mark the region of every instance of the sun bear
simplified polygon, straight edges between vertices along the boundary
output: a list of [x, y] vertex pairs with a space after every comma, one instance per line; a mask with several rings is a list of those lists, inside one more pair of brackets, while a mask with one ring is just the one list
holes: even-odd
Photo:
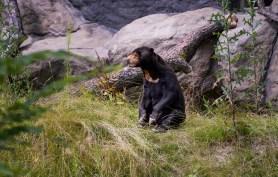
[[139, 108], [139, 125], [144, 126], [149, 125], [153, 125], [155, 126], [153, 130], [155, 132], [162, 132], [167, 130], [178, 126], [184, 121], [185, 117], [185, 102], [182, 90], [180, 85], [174, 72], [159, 55], [155, 53], [153, 48], [145, 47], [141, 47], [134, 50], [128, 57], [129, 67], [140, 67], [144, 74], [143, 90], [143, 94], [141, 102]]

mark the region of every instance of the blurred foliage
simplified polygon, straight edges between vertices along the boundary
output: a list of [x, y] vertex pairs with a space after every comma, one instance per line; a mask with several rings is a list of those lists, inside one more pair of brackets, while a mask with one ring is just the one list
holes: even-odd
[[[28, 121], [37, 119], [36, 118], [48, 109], [36, 105], [36, 102], [40, 99], [48, 96], [64, 88], [68, 84], [77, 81], [92, 77], [98, 74], [103, 73], [114, 71], [114, 67], [110, 66], [105, 66], [101, 65], [96, 62], [95, 64], [96, 68], [86, 75], [82, 75], [73, 77], [68, 77], [63, 80], [55, 81], [30, 95], [23, 99], [14, 100], [12, 104], [5, 109], [0, 111], [0, 150], [12, 150], [12, 147], [7, 146], [6, 142], [14, 139], [14, 137], [23, 132], [28, 132], [30, 133], [39, 132], [42, 130], [40, 127], [30, 126], [28, 125]], [[48, 51], [43, 51], [24, 56], [20, 56], [14, 59], [11, 58], [7, 59], [0, 59], [0, 85], [4, 85], [7, 84], [6, 79], [9, 75], [14, 75], [19, 76], [23, 71], [24, 67], [34, 62], [49, 59], [50, 57], [58, 60], [63, 59], [69, 54], [63, 51], [54, 52]], [[8, 175], [8, 171], [4, 167], [4, 162], [0, 167], [0, 173]], [[3, 90], [1, 94], [4, 94]]]
[[[23, 38], [18, 39], [17, 29], [9, 24], [5, 16], [6, 11], [9, 6], [0, 3], [0, 14], [1, 12], [0, 21], [0, 93], [2, 98], [8, 95], [12, 97], [9, 98], [10, 104], [6, 105], [0, 109], [0, 151], [10, 150], [14, 150], [10, 142], [15, 139], [15, 137], [24, 132], [27, 133], [35, 133], [40, 132], [42, 128], [30, 124], [30, 122], [36, 119], [40, 115], [48, 109], [35, 104], [38, 100], [64, 88], [66, 84], [91, 77], [100, 73], [111, 72], [114, 68], [101, 65], [97, 62], [95, 64], [95, 69], [87, 75], [73, 77], [69, 76], [62, 80], [53, 82], [40, 90], [35, 91], [30, 94], [25, 94], [25, 97], [21, 97], [21, 94], [17, 95], [23, 88], [21, 84], [20, 84], [24, 78], [28, 81], [28, 77], [24, 77], [27, 66], [35, 62], [54, 58], [57, 60], [64, 60], [69, 56], [69, 52], [61, 51], [54, 52], [50, 51], [44, 51], [35, 53], [28, 55], [22, 55], [18, 53], [19, 44], [23, 42]], [[0, 176], [13, 175], [12, 170], [7, 170], [5, 163], [0, 161]]]

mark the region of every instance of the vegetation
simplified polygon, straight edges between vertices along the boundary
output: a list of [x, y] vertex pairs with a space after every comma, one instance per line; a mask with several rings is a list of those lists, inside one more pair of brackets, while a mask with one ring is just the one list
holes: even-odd
[[[136, 127], [137, 117], [137, 108], [131, 104], [115, 105], [114, 101], [110, 101], [86, 92], [80, 96], [71, 95], [67, 90], [41, 100], [36, 104], [43, 107], [51, 107], [51, 110], [41, 115], [37, 121], [28, 124], [45, 128], [41, 134], [25, 133], [17, 137], [14, 142], [8, 144], [16, 149], [12, 151], [5, 151], [0, 154], [0, 159], [7, 162], [8, 167], [12, 169], [16, 176], [273, 176], [278, 175], [277, 163], [278, 159], [277, 141], [278, 133], [278, 116], [258, 116], [251, 113], [237, 112], [238, 122], [237, 129], [239, 136], [236, 141], [233, 136], [233, 132], [224, 124], [221, 110], [216, 110], [211, 117], [192, 112], [187, 118], [185, 123], [177, 130], [172, 130], [162, 134], [154, 134], [148, 128], [142, 129]], [[1, 106], [4, 110], [9, 104], [9, 99], [2, 96], [1, 101]]]
[[[28, 80], [28, 76], [26, 74], [27, 66], [34, 62], [48, 59], [52, 57], [58, 60], [64, 59], [69, 53], [61, 51], [56, 52], [44, 51], [22, 56], [17, 53], [17, 41], [16, 37], [10, 36], [10, 33], [14, 34], [15, 30], [4, 22], [6, 21], [0, 19], [0, 23], [3, 27], [0, 31], [1, 36], [0, 51], [0, 100], [1, 104], [0, 115], [0, 152], [2, 153], [5, 151], [13, 152], [15, 144], [8, 144], [11, 142], [17, 142], [15, 139], [18, 135], [25, 132], [32, 133], [37, 133], [41, 131], [41, 127], [35, 125], [30, 122], [33, 121], [41, 114], [48, 109], [37, 104], [38, 100], [48, 96], [64, 88], [64, 86], [70, 83], [93, 76], [99, 73], [103, 73], [112, 71], [112, 67], [105, 67], [95, 63], [96, 68], [90, 73], [84, 76], [68, 77], [64, 80], [54, 82], [37, 91], [32, 91], [31, 86]], [[6, 175], [10, 176], [14, 175], [13, 170], [8, 170], [6, 166], [6, 161], [2, 158], [0, 158], [0, 175]]]

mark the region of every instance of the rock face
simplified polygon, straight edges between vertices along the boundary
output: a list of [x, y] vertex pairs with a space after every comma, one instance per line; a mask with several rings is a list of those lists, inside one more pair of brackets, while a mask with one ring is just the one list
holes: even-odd
[[214, 46], [215, 46], [217, 42], [217, 38], [213, 38], [211, 39], [203, 42], [203, 43], [197, 50], [195, 54], [189, 62], [189, 64], [192, 68], [192, 72], [188, 74], [179, 76], [180, 83], [186, 87], [188, 87], [190, 92], [190, 97], [193, 98], [199, 98], [205, 94], [213, 89], [213, 83], [217, 80], [214, 76], [214, 74], [217, 70], [216, 63], [218, 62], [211, 57], [214, 55]]
[[266, 79], [265, 95], [265, 99], [266, 103], [272, 103], [272, 105], [278, 109], [278, 71], [278, 44], [277, 35], [276, 37], [276, 41], [275, 45], [273, 49], [273, 52], [269, 66]]
[[103, 1], [88, 0], [18, 0], [20, 10], [24, 28], [26, 34], [41, 35], [50, 35], [55, 36], [64, 35], [68, 27], [72, 27], [73, 31], [77, 30], [80, 24], [91, 22], [95, 23], [119, 30], [120, 28], [136, 19], [150, 14], [161, 13], [169, 13], [184, 12], [189, 10], [193, 10], [205, 7], [215, 6], [216, 5], [213, 0], [196, 0], [193, 4], [191, 0], [185, 0], [181, 1], [177, 0], [170, 1], [164, 0], [157, 0], [153, 1], [147, 0], [136, 1], [128, 0], [117, 1], [111, 0], [101, 0]]
[[[276, 110], [278, 110], [278, 69], [278, 32], [277, 22], [276, 25], [273, 25], [272, 28], [274, 28], [275, 26], [276, 31], [276, 33], [273, 44], [274, 46], [273, 45], [272, 55], [270, 55], [270, 59], [269, 63], [268, 70], [266, 77], [265, 96], [265, 102], [268, 103], [266, 104], [271, 103]], [[278, 11], [278, 1], [273, 1], [270, 8], [272, 9], [270, 10], [277, 13]]]
[[[101, 1], [85, 0], [47, 0], [43, 1], [39, 0], [18, 0], [25, 33], [29, 35], [29, 39], [22, 46], [23, 53], [27, 53], [44, 50], [58, 50], [67, 48], [67, 38], [65, 37], [69, 27], [74, 32], [71, 36], [71, 52], [90, 57], [96, 58], [96, 51], [101, 58], [108, 58], [107, 48], [113, 47], [124, 42], [130, 41], [124, 41], [125, 30], [121, 30], [120, 37], [116, 37], [104, 47], [104, 43], [108, 42], [117, 30], [121, 27], [140, 17], [157, 13], [165, 12], [168, 14], [160, 14], [147, 17], [136, 25], [131, 27], [142, 29], [142, 25], [146, 28], [145, 35], [136, 35], [141, 33], [141, 29], [137, 31], [134, 29], [129, 33], [133, 33], [133, 37], [143, 41], [153, 35], [154, 33], [149, 33], [152, 28], [156, 28], [155, 35], [153, 39], [148, 40], [144, 43], [150, 45], [147, 41], [156, 46], [162, 42], [161, 46], [165, 45], [165, 47], [159, 47], [166, 49], [176, 44], [179, 38], [190, 31], [190, 27], [183, 26], [183, 20], [189, 19], [183, 15], [176, 15], [175, 19], [165, 21], [164, 19], [175, 15], [173, 13], [197, 9], [210, 6], [215, 6], [214, 0], [198, 0], [193, 3], [189, 0], [180, 1], [176, 0], [172, 1], [159, 0], [151, 1], [147, 0], [137, 1], [125, 0], [121, 1], [105, 0]], [[197, 20], [197, 25], [202, 25], [203, 19], [208, 19], [207, 14], [210, 14], [210, 8], [198, 13], [205, 13], [203, 16], [199, 14]], [[171, 23], [169, 29], [167, 29], [167, 22]], [[166, 30], [169, 34], [163, 34], [162, 30]], [[162, 21], [166, 22], [160, 24], [160, 26], [156, 27]], [[190, 25], [194, 25], [194, 19]], [[180, 27], [175, 29], [176, 25]], [[126, 36], [127, 39], [132, 36]], [[122, 40], [117, 43], [118, 39]], [[147, 20], [148, 24], [144, 24]], [[181, 29], [186, 27], [186, 30]], [[134, 45], [129, 48], [132, 49]], [[119, 50], [116, 52], [123, 52]], [[151, 41], [155, 38], [155, 41]], [[127, 42], [125, 45], [129, 45]]]
[[118, 1], [112, 0], [103, 0], [99, 1], [91, 0], [70, 0], [73, 6], [80, 10], [86, 20], [88, 20], [92, 22], [96, 22], [103, 25], [113, 28], [118, 29], [131, 22], [136, 19], [140, 18], [147, 15], [161, 13], [169, 13], [182, 12], [199, 9], [201, 8], [214, 6], [216, 5], [215, 1], [211, 0], [194, 0], [194, 4], [192, 0], [170, 0], [172, 1], [166, 0], [139, 0], [141, 1], [125, 0]]
[[178, 73], [178, 79], [181, 85], [186, 88], [186, 95], [185, 95], [188, 103], [193, 104], [198, 104], [203, 95], [204, 96], [211, 98], [216, 96], [219, 94], [211, 94], [212, 92], [217, 93], [219, 88], [213, 88], [213, 83], [215, 83], [216, 79], [214, 75], [214, 74], [217, 70], [217, 61], [211, 57], [214, 55], [214, 47], [216, 44], [218, 39], [216, 37], [211, 39], [210, 39], [203, 42], [197, 50], [195, 54], [189, 62], [189, 64], [192, 68], [192, 72], [188, 74], [184, 74]]
[[110, 49], [109, 52], [109, 57], [113, 59], [114, 62], [118, 63], [122, 62], [124, 58], [136, 48], [142, 46], [147, 46], [151, 47], [155, 49], [156, 53], [161, 54], [173, 47], [183, 38], [192, 31], [209, 23], [208, 21], [212, 13], [218, 12], [218, 10], [214, 8], [204, 8], [193, 11], [190, 11], [174, 15], [175, 14], [160, 14], [150, 15], [136, 20], [122, 28], [119, 32], [116, 33], [106, 46]]

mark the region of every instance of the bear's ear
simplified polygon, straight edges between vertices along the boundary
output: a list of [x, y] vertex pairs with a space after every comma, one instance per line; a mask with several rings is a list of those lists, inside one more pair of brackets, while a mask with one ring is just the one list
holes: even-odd
[[152, 48], [150, 48], [150, 52], [153, 53], [154, 51], [154, 49]]
[[136, 50], [132, 52], [138, 56], [141, 56], [141, 52], [137, 50]]

